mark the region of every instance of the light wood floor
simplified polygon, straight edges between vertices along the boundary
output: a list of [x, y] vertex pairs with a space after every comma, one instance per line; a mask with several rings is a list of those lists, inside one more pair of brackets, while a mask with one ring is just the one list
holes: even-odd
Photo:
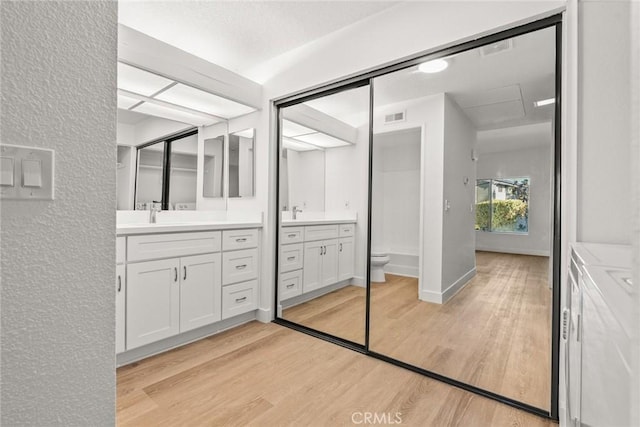
[[287, 320], [336, 336], [364, 345], [365, 335], [366, 288], [357, 286], [348, 286], [309, 301], [283, 310], [282, 317]]
[[[370, 349], [376, 352], [529, 404], [542, 409], [548, 409], [550, 402], [551, 291], [548, 286], [548, 257], [477, 252], [477, 274], [464, 289], [443, 305], [418, 301], [418, 279], [388, 275], [386, 284], [372, 284], [371, 307]], [[350, 286], [287, 310], [283, 317], [310, 327], [358, 342], [364, 342], [365, 289]]]
[[380, 415], [400, 413], [403, 426], [553, 426], [551, 422], [380, 361], [277, 325], [253, 322], [221, 334], [117, 370], [117, 421], [120, 426], [325, 426], [354, 425], [352, 418], [360, 420], [358, 412], [376, 412]]

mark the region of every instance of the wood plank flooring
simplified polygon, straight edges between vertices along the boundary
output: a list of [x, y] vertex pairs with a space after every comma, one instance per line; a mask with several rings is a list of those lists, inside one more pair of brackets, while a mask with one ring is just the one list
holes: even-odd
[[117, 421], [120, 426], [328, 426], [355, 425], [354, 421], [361, 421], [364, 412], [374, 412], [381, 416], [399, 416], [404, 426], [554, 426], [553, 422], [523, 412], [352, 351], [277, 325], [253, 322], [229, 331], [119, 369], [117, 373]]
[[[548, 409], [550, 404], [551, 291], [548, 285], [548, 258], [544, 257], [484, 252], [477, 252], [477, 274], [464, 289], [443, 305], [418, 301], [418, 279], [387, 275], [387, 284], [372, 284], [370, 343], [371, 350], [426, 369], [529, 404], [542, 409]], [[310, 327], [358, 342], [364, 341], [365, 289], [354, 286], [349, 286], [309, 302], [287, 309], [284, 314], [285, 318]]]

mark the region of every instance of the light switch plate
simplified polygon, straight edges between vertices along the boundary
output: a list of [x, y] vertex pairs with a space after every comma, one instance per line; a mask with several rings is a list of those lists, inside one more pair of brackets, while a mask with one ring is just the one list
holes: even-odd
[[15, 163], [13, 157], [6, 157], [2, 156], [0, 159], [0, 186], [6, 186], [13, 187], [15, 182], [15, 170], [14, 165]]
[[[43, 148], [4, 144], [0, 144], [0, 157], [13, 159], [13, 168], [14, 186], [0, 185], [0, 199], [6, 199], [39, 200], [54, 200], [54, 162], [55, 154], [54, 150]], [[3, 169], [3, 183], [4, 181], [4, 167]]]

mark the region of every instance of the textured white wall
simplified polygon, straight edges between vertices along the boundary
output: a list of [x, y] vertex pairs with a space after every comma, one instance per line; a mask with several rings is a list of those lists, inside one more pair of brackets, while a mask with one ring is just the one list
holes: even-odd
[[54, 148], [56, 152], [56, 201], [3, 201], [1, 208], [1, 361], [1, 425], [65, 426], [114, 425], [115, 388], [114, 323], [115, 214], [116, 110], [116, 34], [117, 4], [113, 2], [15, 2], [1, 1], [1, 28], [2, 142]]
[[[443, 193], [444, 199], [449, 201], [450, 209], [444, 212], [442, 230], [442, 292], [457, 282], [475, 268], [475, 211], [471, 212], [470, 207], [474, 202], [476, 165], [471, 158], [471, 152], [476, 146], [476, 131], [474, 126], [451, 98], [447, 94], [444, 98], [444, 152]], [[463, 181], [464, 176], [470, 179], [466, 186]]]
[[545, 146], [523, 150], [515, 150], [498, 153], [489, 153], [481, 154], [477, 163], [478, 179], [489, 178], [530, 177], [529, 233], [525, 235], [484, 232], [477, 232], [476, 249], [491, 251], [549, 256], [551, 248], [551, 230], [552, 224], [551, 211], [552, 207], [551, 186], [552, 166], [551, 155], [551, 140]]

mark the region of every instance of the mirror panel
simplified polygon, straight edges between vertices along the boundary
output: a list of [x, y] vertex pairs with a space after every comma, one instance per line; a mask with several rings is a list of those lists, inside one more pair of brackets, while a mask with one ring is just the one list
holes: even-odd
[[203, 187], [203, 197], [210, 198], [224, 198], [224, 164], [225, 146], [224, 148], [225, 134], [210, 138], [204, 140]]
[[280, 109], [280, 117], [279, 202], [281, 213], [279, 233], [279, 266], [278, 295], [280, 317], [290, 321], [363, 346], [365, 339], [366, 290], [365, 284], [368, 230], [369, 86], [367, 85]]
[[551, 319], [552, 307], [551, 268], [553, 185], [553, 103], [538, 107], [535, 102], [555, 97], [555, 28], [551, 27], [374, 78], [373, 168], [372, 175], [372, 244], [370, 314], [370, 350], [392, 358], [548, 411], [551, 399]]
[[250, 197], [254, 197], [255, 178], [255, 156], [254, 152], [255, 138], [255, 131], [253, 128], [229, 134], [229, 164], [228, 168], [229, 198]]
[[138, 162], [136, 186], [136, 195], [135, 209], [140, 210], [147, 210], [151, 208], [153, 202], [159, 202], [162, 200], [163, 180], [163, 176], [164, 142], [160, 142], [143, 148], [138, 149]]
[[170, 189], [169, 194], [169, 209], [178, 210], [196, 210], [197, 168], [198, 135], [196, 134], [171, 141], [170, 179], [169, 184]]

